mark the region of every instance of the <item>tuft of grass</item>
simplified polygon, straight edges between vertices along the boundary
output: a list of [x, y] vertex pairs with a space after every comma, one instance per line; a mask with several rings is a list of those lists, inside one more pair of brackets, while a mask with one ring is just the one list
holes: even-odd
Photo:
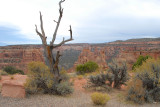
[[102, 93], [98, 92], [94, 92], [91, 96], [91, 98], [94, 104], [97, 105], [105, 105], [110, 99], [109, 95], [107, 94]]
[[13, 80], [14, 78], [13, 74], [11, 77], [10, 75], [10, 79]]
[[83, 79], [83, 75], [79, 75], [76, 77], [80, 80]]

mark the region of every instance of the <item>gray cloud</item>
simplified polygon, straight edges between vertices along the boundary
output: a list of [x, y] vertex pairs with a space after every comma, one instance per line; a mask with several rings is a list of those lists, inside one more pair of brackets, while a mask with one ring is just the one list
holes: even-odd
[[[71, 24], [73, 29], [73, 34], [74, 40], [70, 43], [99, 43], [112, 41], [119, 40], [124, 40], [133, 38], [156, 37], [160, 37], [160, 1], [158, 0], [91, 0], [67, 0], [63, 5], [64, 9], [64, 13], [62, 21], [58, 32], [57, 39], [57, 43], [61, 41], [64, 35], [65, 39], [69, 38], [68, 26]], [[15, 40], [21, 39], [21, 35], [27, 40], [33, 41], [33, 44], [37, 39], [41, 44], [41, 41], [34, 31], [34, 24], [39, 25], [39, 16], [38, 11], [41, 10], [43, 14], [44, 22], [44, 27], [49, 41], [51, 40], [54, 30], [55, 24], [53, 20], [58, 18], [58, 1], [48, 0], [49, 1], [41, 0], [37, 3], [38, 0], [32, 2], [32, 0], [23, 0], [20, 2], [16, 0], [9, 5], [13, 10], [8, 9], [4, 4], [8, 4], [9, 0], [5, 0], [0, 6], [0, 12], [3, 17], [0, 17], [0, 22], [10, 23], [18, 27], [20, 34]], [[12, 13], [12, 19], [10, 14], [5, 13]], [[18, 4], [19, 5], [21, 9], [18, 8]], [[1, 35], [4, 32], [0, 32]]]

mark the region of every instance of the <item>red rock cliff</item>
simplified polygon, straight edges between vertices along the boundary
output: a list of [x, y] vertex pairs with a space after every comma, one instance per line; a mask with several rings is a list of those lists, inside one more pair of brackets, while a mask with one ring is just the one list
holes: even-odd
[[42, 49], [41, 47], [29, 46], [7, 46], [5, 47], [0, 47], [0, 69], [2, 69], [4, 67], [9, 65], [10, 66], [14, 66], [22, 70], [26, 73], [27, 71], [27, 66], [29, 62], [34, 61], [40, 61], [44, 62]]
[[[75, 71], [75, 68], [77, 64], [82, 64], [88, 61], [95, 61], [101, 67], [105, 69], [107, 68], [108, 63], [112, 61], [112, 59], [120, 60], [122, 61], [126, 61], [127, 65], [130, 70], [133, 64], [139, 56], [140, 55], [149, 55], [153, 57], [153, 58], [157, 58], [160, 57], [160, 40], [154, 41], [141, 41], [137, 42], [137, 40], [135, 41], [113, 42], [109, 43], [99, 44], [68, 44], [58, 48], [58, 49], [53, 50], [53, 54], [54, 53], [59, 50], [62, 54], [63, 55], [60, 60], [60, 66], [64, 67], [64, 65], [66, 69], [70, 69], [70, 71]], [[0, 47], [0, 69], [5, 66], [10, 65], [14, 66], [27, 72], [27, 64], [32, 61], [40, 61], [44, 62], [43, 53], [43, 49], [41, 45], [22, 45], [20, 46], [8, 46]]]

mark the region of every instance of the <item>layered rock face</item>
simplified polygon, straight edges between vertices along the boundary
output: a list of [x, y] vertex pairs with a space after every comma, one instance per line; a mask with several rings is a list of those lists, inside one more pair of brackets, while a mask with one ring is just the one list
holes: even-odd
[[[53, 51], [54, 56], [56, 52], [59, 51], [62, 55], [60, 59], [59, 67], [62, 68], [63, 67], [67, 70], [71, 72], [75, 71], [75, 68], [77, 64], [82, 64], [88, 61], [93, 61], [97, 63], [101, 68], [106, 69], [108, 68], [108, 63], [109, 63], [114, 59], [123, 62], [124, 60], [127, 64], [130, 70], [132, 66], [139, 56], [140, 55], [149, 55], [153, 57], [153, 58], [157, 58], [160, 57], [160, 40], [159, 38], [157, 39], [141, 39], [122, 41], [118, 41], [109, 43], [97, 44], [67, 44], [60, 47], [54, 50]], [[27, 64], [32, 61], [40, 61], [44, 62], [43, 53], [43, 49], [41, 45], [22, 45], [20, 46], [10, 46], [0, 47], [0, 69], [5, 66], [8, 65], [16, 66], [16, 67], [21, 69], [27, 72]]]
[[131, 41], [126, 41], [122, 42], [113, 42], [105, 44], [95, 44], [90, 45], [82, 50], [82, 51], [80, 55], [74, 65], [74, 69], [75, 68], [77, 64], [82, 64], [88, 61], [93, 61], [98, 63], [101, 68], [106, 69], [108, 64], [109, 63], [113, 60], [117, 60], [117, 62], [126, 62], [127, 65], [129, 70], [131, 70], [132, 66], [137, 59], [140, 55], [146, 56], [147, 55], [151, 56], [156, 59], [160, 57], [160, 41], [137, 41], [139, 42], [134, 41], [130, 42]]
[[86, 47], [88, 48], [84, 48], [79, 56], [78, 60], [75, 62], [75, 66], [79, 64], [83, 64], [89, 61], [93, 61], [97, 63], [99, 66], [100, 67], [104, 69], [107, 68], [106, 58], [105, 51], [104, 49], [100, 49], [100, 51], [97, 47], [93, 48], [95, 49], [93, 52], [91, 47]]
[[29, 62], [34, 61], [40, 61], [44, 62], [43, 54], [41, 46], [34, 46], [26, 45], [22, 45], [20, 46], [12, 46], [0, 47], [0, 69], [1, 69], [6, 66], [13, 66], [24, 71], [26, 74], [27, 70], [27, 66]]

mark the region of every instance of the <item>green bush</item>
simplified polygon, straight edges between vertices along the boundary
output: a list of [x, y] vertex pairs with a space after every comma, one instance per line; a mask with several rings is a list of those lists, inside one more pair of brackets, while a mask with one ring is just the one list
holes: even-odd
[[88, 62], [87, 62], [84, 64], [77, 65], [76, 70], [78, 75], [79, 74], [83, 74], [96, 71], [98, 68], [98, 64], [94, 62], [90, 61]]
[[[138, 67], [140, 68], [135, 69], [137, 73], [138, 74], [134, 77], [132, 81], [135, 83], [137, 80], [137, 79], [141, 81], [142, 83], [141, 87], [139, 86], [140, 89], [143, 88], [143, 93], [144, 93], [143, 95], [141, 94], [142, 92], [136, 92], [132, 91], [135, 86], [134, 85], [134, 84], [130, 87], [127, 95], [127, 99], [135, 102], [137, 102], [133, 100], [128, 97], [129, 96], [131, 95], [131, 91], [134, 96], [138, 96], [140, 95], [144, 97], [144, 101], [147, 102], [151, 103], [152, 102], [160, 102], [160, 59], [157, 60], [153, 59], [149, 59], [145, 62], [143, 62], [142, 66]], [[136, 97], [133, 99], [137, 99], [137, 101], [140, 100]]]
[[26, 92], [30, 94], [41, 93], [48, 93], [53, 94], [64, 95], [69, 94], [73, 92], [73, 90], [70, 83], [69, 82], [69, 76], [68, 78], [66, 72], [60, 72], [62, 81], [59, 83], [55, 82], [56, 78], [54, 78], [54, 76], [49, 70], [47, 66], [40, 62], [30, 62], [28, 66], [29, 70], [28, 77], [27, 81], [25, 85]]
[[94, 104], [99, 105], [105, 105], [110, 99], [109, 95], [107, 94], [96, 92], [92, 94], [91, 97], [92, 100]]
[[21, 70], [14, 68], [16, 67], [11, 66], [8, 66], [4, 67], [3, 71], [7, 72], [9, 74], [17, 74], [15, 73], [23, 74], [24, 76], [24, 72]]
[[145, 62], [148, 58], [151, 58], [151, 56], [146, 55], [148, 56], [142, 56], [140, 55], [135, 63], [133, 64], [132, 69], [132, 70], [136, 70], [134, 69], [142, 65], [144, 61]]
[[120, 88], [122, 84], [123, 85], [126, 85], [126, 83], [129, 79], [129, 77], [127, 71], [127, 67], [125, 63], [124, 62], [121, 66], [119, 65], [117, 64], [119, 63], [113, 62], [111, 63], [113, 64], [109, 64], [109, 68], [110, 68], [109, 72], [107, 74], [107, 78], [110, 83], [110, 86], [114, 81], [114, 86], [112, 87], [116, 88]]
[[24, 72], [22, 70], [16, 69], [15, 75], [16, 73], [24, 75]]

